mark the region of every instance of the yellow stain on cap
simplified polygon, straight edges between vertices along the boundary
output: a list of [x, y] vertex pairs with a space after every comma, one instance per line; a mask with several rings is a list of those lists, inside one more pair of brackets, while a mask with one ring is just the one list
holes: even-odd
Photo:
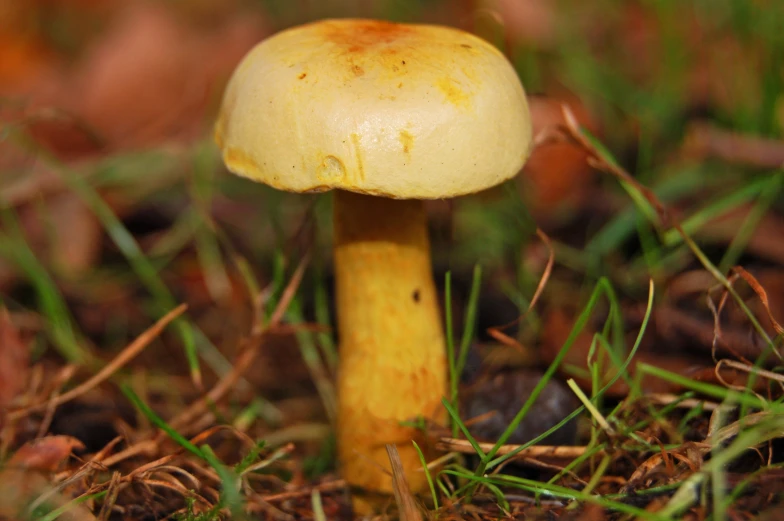
[[399, 139], [401, 144], [403, 148], [403, 152], [409, 156], [414, 146], [414, 137], [411, 133], [406, 130], [401, 130], [399, 134]]
[[437, 80], [436, 85], [439, 90], [443, 93], [447, 101], [459, 107], [469, 107], [471, 104], [471, 95], [459, 87], [456, 81], [449, 77], [444, 77]]

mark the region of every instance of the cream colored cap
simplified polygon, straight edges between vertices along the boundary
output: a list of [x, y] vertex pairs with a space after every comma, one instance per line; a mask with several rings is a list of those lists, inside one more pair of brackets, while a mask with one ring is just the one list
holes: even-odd
[[531, 144], [531, 122], [524, 90], [512, 66], [496, 48], [473, 35], [447, 27], [397, 24], [371, 20], [345, 19], [322, 21], [286, 30], [261, 42], [241, 61], [227, 87], [214, 133], [228, 170], [283, 190], [301, 192], [340, 189], [395, 198], [444, 198], [481, 191], [515, 176], [528, 157]]

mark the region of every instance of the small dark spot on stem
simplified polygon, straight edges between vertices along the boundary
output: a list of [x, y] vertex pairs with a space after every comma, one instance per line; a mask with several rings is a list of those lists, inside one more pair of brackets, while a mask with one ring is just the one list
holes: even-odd
[[417, 289], [413, 291], [412, 297], [414, 301], [415, 302], [419, 303], [421, 298], [420, 294], [420, 291]]

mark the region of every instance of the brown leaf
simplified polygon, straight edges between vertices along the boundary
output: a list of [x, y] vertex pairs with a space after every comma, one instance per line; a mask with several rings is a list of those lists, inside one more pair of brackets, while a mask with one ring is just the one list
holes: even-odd
[[27, 110], [24, 119], [26, 131], [37, 145], [51, 153], [59, 159], [65, 161], [77, 160], [97, 156], [105, 150], [106, 144], [94, 130], [77, 116], [71, 113], [46, 107], [37, 107], [33, 106]]
[[[587, 194], [587, 190], [595, 177], [594, 171], [587, 162], [587, 153], [574, 143], [556, 138], [543, 141], [534, 149], [523, 170], [520, 180], [524, 197], [537, 220], [548, 220], [554, 218], [558, 212], [570, 207], [575, 207]], [[559, 126], [565, 124], [562, 108], [564, 104], [568, 105], [581, 125], [594, 131], [594, 126], [587, 111], [579, 101], [570, 97], [555, 98], [551, 97], [531, 96], [529, 102], [535, 137], [553, 131]]]
[[506, 36], [514, 43], [521, 43], [541, 47], [548, 47], [553, 43], [555, 36], [555, 7], [553, 3], [547, 0], [490, 0], [485, 3], [486, 9], [498, 15], [503, 23]]
[[[76, 194], [68, 191], [59, 191], [57, 187], [51, 187], [53, 193], [47, 196], [28, 194], [36, 202], [29, 204], [20, 204], [17, 208], [17, 213], [27, 244], [44, 263], [53, 267], [57, 273], [69, 276], [77, 275], [92, 267], [100, 252], [100, 243], [102, 235], [102, 228], [95, 215]], [[3, 273], [4, 266], [0, 263], [0, 285], [14, 278], [14, 273], [19, 271], [17, 266], [7, 266], [13, 273]]]
[[50, 479], [35, 470], [15, 468], [8, 465], [0, 471], [0, 520], [34, 519], [38, 517], [28, 515], [30, 505], [44, 498], [46, 506], [51, 509], [63, 507], [64, 511], [57, 519], [63, 521], [96, 521], [95, 517], [84, 505], [71, 503], [70, 498], [53, 490]]
[[239, 16], [210, 31], [196, 30], [179, 19], [172, 11], [161, 4], [144, 2], [134, 4], [121, 12], [102, 38], [95, 43], [79, 67], [72, 90], [73, 108], [112, 147], [133, 148], [172, 139], [191, 138], [202, 133], [206, 122], [213, 119], [206, 111], [220, 99], [221, 85], [244, 53], [267, 33], [256, 16]]
[[76, 274], [81, 273], [92, 267], [99, 254], [102, 229], [100, 224], [94, 214], [81, 199], [71, 192], [65, 192], [49, 198], [47, 205], [48, 218], [53, 228], [50, 239], [49, 246], [52, 263], [60, 270], [68, 274]]
[[187, 63], [186, 36], [183, 28], [166, 8], [150, 3], [135, 3], [124, 11], [93, 46], [82, 63], [77, 74], [75, 90], [82, 92], [75, 109], [109, 142], [138, 145], [142, 135], [152, 126], [159, 126], [162, 133], [167, 128], [175, 126], [192, 99], [186, 72]]
[[777, 335], [784, 335], [784, 329], [776, 319], [770, 305], [768, 294], [759, 280], [741, 266], [736, 266], [731, 269], [732, 271], [744, 279], [758, 296], [761, 304], [767, 316], [771, 326]]
[[69, 457], [74, 449], [84, 449], [82, 442], [75, 438], [69, 436], [55, 435], [41, 438], [28, 442], [17, 450], [9, 460], [8, 465], [12, 467], [21, 467], [29, 469], [50, 472], [56, 470], [65, 459]]

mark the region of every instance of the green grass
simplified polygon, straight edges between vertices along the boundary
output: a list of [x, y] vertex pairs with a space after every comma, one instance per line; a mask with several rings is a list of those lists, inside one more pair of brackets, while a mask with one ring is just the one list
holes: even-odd
[[[621, 182], [633, 204], [593, 235], [584, 251], [571, 251], [577, 258], [565, 266], [572, 269], [596, 266], [636, 234], [641, 246], [638, 260], [633, 258], [628, 262], [638, 267], [636, 273], [650, 272], [658, 280], [684, 264], [684, 255], [689, 253], [711, 273], [743, 310], [747, 318], [772, 350], [774, 344], [725, 276], [740, 257], [757, 225], [779, 198], [782, 174], [778, 172], [743, 180], [733, 171], [723, 178], [707, 178], [708, 172], [693, 169], [687, 175], [667, 176], [653, 192], [663, 200], [672, 202], [690, 197], [708, 188], [710, 197], [699, 197], [702, 207], [684, 218], [680, 227], [666, 228], [648, 196], [635, 183]], [[638, 365], [638, 377], [634, 379], [627, 373], [628, 365], [645, 332], [645, 324], [625, 363], [618, 357], [623, 354], [617, 297], [609, 280], [600, 278], [593, 294], [558, 356], [534, 390], [531, 397], [491, 451], [483, 452], [461, 420], [452, 400], [444, 401], [455, 431], [459, 431], [472, 445], [480, 462], [475, 470], [447, 468], [442, 474], [455, 477], [464, 485], [451, 494], [449, 487], [440, 486], [442, 492], [469, 502], [477, 486], [483, 486], [496, 495], [502, 508], [508, 508], [497, 485], [513, 486], [533, 492], [584, 502], [595, 502], [610, 510], [631, 514], [643, 519], [670, 519], [706, 497], [690, 495], [698, 482], [711, 481], [713, 493], [713, 510], [719, 520], [737, 492], [726, 494], [722, 466], [738, 456], [749, 447], [768, 439], [775, 427], [754, 425], [740, 438], [728, 447], [713, 447], [716, 454], [703, 470], [684, 483], [663, 512], [655, 513], [646, 512], [612, 500], [560, 488], [553, 483], [562, 473], [546, 484], [507, 476], [487, 475], [489, 471], [513, 455], [494, 460], [495, 453], [525, 415], [595, 308], [600, 289], [606, 294], [611, 307], [604, 332], [595, 336], [591, 351], [602, 350], [619, 370], [615, 378], [624, 377], [631, 387], [630, 401], [642, 397], [638, 382], [641, 375], [648, 374], [716, 399], [727, 405], [737, 405], [754, 410], [778, 409], [778, 405], [760, 399], [748, 389], [738, 390], [700, 382], [645, 364]], [[691, 236], [719, 215], [738, 208], [748, 203], [753, 205], [741, 228], [717, 264], [706, 256]], [[605, 370], [596, 363], [590, 363], [590, 371], [594, 382], [591, 400], [601, 404], [600, 376]], [[595, 138], [589, 137], [599, 156], [613, 168], [620, 168], [607, 149]], [[597, 445], [565, 470], [579, 467], [604, 445]], [[682, 419], [676, 431], [681, 432], [688, 421], [704, 413], [696, 408]], [[592, 490], [609, 460], [602, 459], [587, 490]], [[655, 411], [651, 409], [653, 421], [664, 422], [670, 410]], [[649, 170], [654, 167], [655, 156], [649, 154], [640, 167]], [[645, 427], [640, 423], [621, 429], [624, 436], [633, 436], [632, 431]], [[624, 426], [623, 419], [611, 411], [608, 418], [614, 425]], [[677, 10], [669, 8], [659, 10], [662, 17], [673, 16]], [[454, 355], [454, 341], [448, 329], [449, 356]], [[653, 306], [653, 295], [651, 291], [645, 320], [646, 324]], [[586, 67], [584, 57], [576, 53], [569, 57]], [[618, 91], [630, 92], [634, 90], [628, 84], [615, 86]], [[446, 316], [447, 328], [451, 327], [451, 310], [447, 304]], [[595, 430], [591, 442], [598, 443], [599, 436]], [[452, 382], [456, 382], [455, 367], [451, 367]], [[658, 105], [643, 97], [649, 107]], [[447, 278], [447, 303], [450, 295], [450, 286]], [[629, 101], [628, 107], [636, 107], [635, 102]], [[602, 87], [603, 93], [615, 91]], [[518, 450], [534, 444], [535, 439]], [[568, 252], [564, 246], [557, 246], [561, 251]], [[672, 40], [668, 45], [675, 46], [678, 41]], [[593, 63], [594, 72], [600, 67]]]
[[[28, 279], [34, 288], [41, 314], [46, 318], [47, 331], [52, 343], [65, 360], [76, 364], [83, 363], [94, 366], [96, 362], [89, 350], [85, 347], [83, 338], [56, 283], [28, 245], [20, 227], [17, 217], [11, 209], [6, 209], [1, 212], [5, 233], [0, 233], [0, 255], [12, 261], [15, 265]], [[9, 302], [3, 303], [8, 306]]]
[[128, 386], [124, 385], [122, 389], [124, 394], [131, 402], [153, 425], [161, 430], [181, 448], [207, 463], [216, 473], [219, 477], [221, 482], [221, 494], [218, 507], [229, 509], [234, 519], [241, 519], [245, 518], [244, 509], [244, 501], [241, 493], [239, 476], [255, 464], [264, 446], [263, 442], [258, 443], [234, 468], [230, 468], [219, 460], [209, 445], [197, 446], [174, 429], [158, 415]]
[[72, 500], [61, 506], [50, 510], [49, 512], [44, 512], [48, 509], [46, 504], [41, 505], [28, 514], [30, 519], [37, 521], [53, 521], [68, 513], [78, 506], [89, 501], [101, 499], [105, 495], [105, 491], [93, 494], [85, 494]]
[[[481, 268], [476, 264], [473, 273], [472, 284], [465, 312], [464, 328], [459, 350], [455, 351], [454, 330], [452, 320], [451, 272], [447, 272], [445, 276], [445, 310], [444, 314], [445, 318], [446, 341], [450, 392], [449, 399], [454, 408], [458, 408], [458, 389], [461, 376], [465, 367], [471, 343], [474, 338], [475, 325], [477, 313], [477, 304], [479, 296], [481, 280]], [[458, 425], [452, 424], [453, 435], [457, 434]]]

